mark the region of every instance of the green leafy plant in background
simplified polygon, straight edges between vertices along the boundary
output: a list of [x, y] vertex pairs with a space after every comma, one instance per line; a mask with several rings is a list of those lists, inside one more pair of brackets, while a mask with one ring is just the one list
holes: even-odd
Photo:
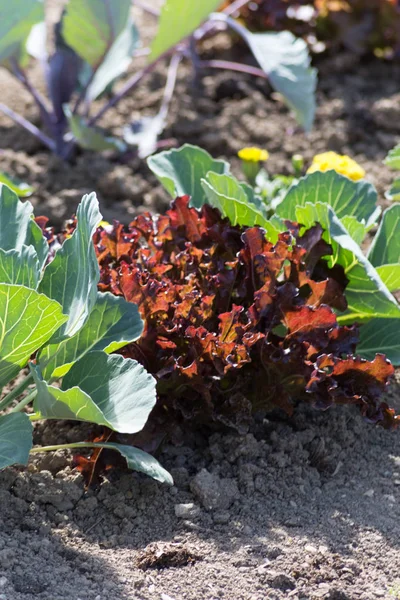
[[[116, 443], [82, 442], [43, 447], [32, 447], [32, 422], [44, 419], [64, 419], [89, 422], [128, 434], [139, 432], [143, 428], [156, 401], [155, 380], [137, 361], [110, 353], [139, 338], [144, 327], [136, 306], [112, 295], [98, 293], [99, 269], [91, 237], [102, 219], [95, 194], [85, 195], [77, 210], [77, 225], [75, 231], [52, 255], [45, 237], [33, 218], [33, 209], [29, 202], [22, 203], [11, 189], [2, 184], [0, 191], [0, 286], [0, 387], [8, 386], [0, 401], [0, 468], [15, 464], [27, 464], [29, 453], [72, 448], [107, 448], [116, 450], [126, 459], [129, 467], [147, 474], [160, 481], [172, 483], [171, 477], [152, 456], [137, 448]], [[33, 412], [25, 412], [25, 407], [32, 404]], [[28, 367], [29, 373], [19, 373]]]
[[[221, 5], [221, 0], [203, 0], [199, 2], [188, 2], [184, 0], [165, 0], [161, 13], [139, 1], [135, 3], [159, 19], [158, 29], [149, 49], [140, 47], [139, 33], [131, 17], [132, 0], [70, 0], [66, 3], [59, 22], [55, 25], [55, 50], [49, 57], [46, 48], [46, 32], [43, 0], [27, 0], [10, 3], [5, 0], [0, 0], [0, 64], [11, 72], [31, 94], [40, 112], [43, 129], [38, 128], [8, 106], [0, 102], [0, 110], [39, 139], [46, 146], [64, 159], [69, 158], [77, 145], [85, 149], [123, 151], [130, 145], [137, 148], [140, 156], [151, 154], [157, 148], [157, 138], [164, 128], [169, 106], [174, 90], [179, 64], [183, 58], [191, 60], [197, 74], [209, 69], [219, 68], [247, 73], [267, 79], [275, 90], [280, 92], [289, 107], [293, 109], [299, 122], [306, 130], [310, 129], [314, 118], [316, 73], [311, 67], [306, 44], [288, 32], [253, 34], [230, 17], [237, 7], [247, 5], [251, 0], [239, 0], [219, 13], [213, 13]], [[170, 59], [164, 96], [158, 114], [154, 117], [145, 117], [126, 126], [123, 140], [108, 135], [97, 125], [105, 113], [129, 93], [162, 61]], [[198, 54], [198, 46], [202, 39], [222, 29], [231, 28], [245, 40], [259, 66], [254, 66], [219, 60], [201, 60]], [[30, 56], [39, 60], [43, 68], [49, 99], [42, 96], [30, 80], [27, 71]], [[126, 73], [133, 59], [141, 55], [148, 55], [148, 64], [133, 74], [116, 94], [111, 93], [115, 81]], [[91, 114], [92, 102], [106, 93], [110, 92], [112, 97]]]
[[[377, 232], [367, 255], [361, 248], [367, 234], [379, 221], [381, 210], [377, 205], [377, 193], [372, 185], [365, 180], [354, 181], [332, 170], [312, 173], [293, 181], [290, 187], [285, 190], [273, 207], [254, 189], [247, 183], [237, 180], [230, 172], [229, 165], [217, 163], [217, 169], [213, 168], [213, 159], [202, 149], [186, 145], [180, 149], [160, 153], [148, 158], [148, 165], [172, 196], [186, 194], [191, 195], [191, 204], [197, 208], [207, 203], [216, 208], [235, 225], [250, 226], [258, 225], [266, 229], [266, 236], [269, 241], [276, 242], [280, 233], [286, 230], [288, 221], [298, 222], [302, 232], [310, 231], [316, 223], [324, 228], [323, 239], [333, 251], [324, 257], [330, 269], [339, 269], [346, 286], [345, 290], [347, 305], [346, 310], [338, 312], [337, 320], [342, 325], [360, 324], [360, 342], [357, 348], [360, 355], [370, 359], [378, 352], [385, 353], [393, 363], [400, 364], [400, 306], [394, 294], [400, 287], [400, 205], [395, 204], [383, 213]], [[187, 160], [196, 165], [192, 178], [187, 177]], [[391, 153], [390, 158], [393, 164], [395, 153]]]
[[11, 177], [6, 173], [0, 171], [0, 184], [4, 184], [17, 194], [21, 198], [29, 197], [33, 192], [34, 188], [30, 186], [26, 183], [21, 181], [15, 177]]

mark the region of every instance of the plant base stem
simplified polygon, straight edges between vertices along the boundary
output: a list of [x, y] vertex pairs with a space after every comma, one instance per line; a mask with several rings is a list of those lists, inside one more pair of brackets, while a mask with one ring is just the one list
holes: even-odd
[[37, 389], [35, 388], [10, 411], [11, 412], [13, 413], [21, 411], [24, 408], [36, 397], [37, 393]]
[[15, 112], [7, 106], [1, 103], [0, 104], [0, 111], [7, 115], [11, 119], [16, 123], [21, 126], [26, 130], [33, 135], [38, 139], [53, 152], [57, 151], [56, 150], [56, 146], [53, 140], [52, 140], [35, 126], [23, 117]]
[[13, 401], [15, 399], [25, 391], [25, 390], [33, 381], [32, 375], [29, 374], [26, 378], [21, 381], [10, 393], [6, 395], [0, 403], [0, 410], [2, 410], [10, 405]]
[[87, 448], [95, 448], [100, 446], [96, 443], [86, 442], [78, 442], [74, 443], [61, 444], [48, 446], [32, 448], [30, 453], [38, 453], [42, 452], [55, 451], [64, 449]]
[[199, 61], [198, 66], [201, 68], [215, 68], [240, 72], [255, 76], [264, 78], [265, 79], [269, 79], [265, 72], [261, 69], [247, 65], [239, 63], [229, 61], [221, 60], [209, 60], [207, 61]]

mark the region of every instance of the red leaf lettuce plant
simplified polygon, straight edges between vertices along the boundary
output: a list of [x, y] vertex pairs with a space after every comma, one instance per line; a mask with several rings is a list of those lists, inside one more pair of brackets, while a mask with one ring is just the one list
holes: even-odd
[[[288, 32], [265, 34], [253, 34], [230, 17], [234, 11], [251, 0], [238, 0], [220, 13], [212, 13], [221, 4], [221, 0], [203, 0], [199, 3], [185, 0], [166, 0], [160, 13], [138, 0], [134, 4], [139, 5], [159, 19], [158, 30], [149, 49], [139, 47], [139, 33], [131, 18], [132, 0], [69, 0], [55, 29], [55, 50], [49, 58], [46, 48], [46, 30], [44, 22], [44, 3], [40, 0], [0, 0], [0, 64], [8, 69], [30, 93], [38, 108], [43, 126], [42, 130], [1, 102], [0, 110], [39, 139], [46, 146], [62, 158], [70, 157], [76, 145], [89, 149], [123, 151], [127, 143], [138, 148], [141, 157], [150, 154], [157, 148], [157, 138], [164, 127], [170, 101], [174, 91], [178, 67], [183, 57], [191, 61], [197, 74], [207, 68], [219, 68], [247, 73], [267, 79], [295, 112], [299, 122], [306, 130], [310, 129], [314, 117], [316, 72], [310, 66], [310, 61], [305, 43]], [[108, 136], [96, 126], [108, 110], [114, 107], [166, 58], [170, 60], [164, 97], [159, 112], [154, 118], [146, 117], [125, 128], [125, 141]], [[201, 61], [197, 52], [198, 43], [205, 37], [229, 26], [245, 39], [259, 66], [217, 60]], [[135, 72], [115, 94], [98, 109], [90, 114], [93, 102], [107, 91], [111, 93], [113, 82], [126, 73], [134, 57], [148, 54], [148, 65]], [[27, 71], [29, 55], [39, 60], [42, 66], [50, 103], [34, 86]]]
[[[342, 311], [348, 306], [345, 296], [346, 277], [343, 267], [328, 265], [334, 249], [325, 241], [322, 226], [314, 223], [305, 230], [296, 223], [284, 220], [284, 232], [277, 232], [273, 242], [260, 226], [246, 227], [221, 216], [221, 212], [204, 201], [199, 208], [189, 206], [190, 196], [182, 196], [175, 199], [167, 213], [154, 218], [149, 214], [139, 215], [127, 228], [119, 224], [97, 230], [94, 240], [101, 271], [100, 288], [137, 304], [145, 324], [142, 336], [123, 350], [123, 354], [141, 362], [157, 379], [158, 402], [140, 439], [143, 445], [156, 445], [165, 434], [178, 438], [185, 430], [187, 421], [198, 424], [221, 423], [242, 432], [247, 431], [253, 411], [280, 407], [290, 414], [300, 398], [324, 410], [334, 404], [357, 404], [366, 419], [389, 428], [397, 425], [399, 419], [380, 397], [394, 369], [381, 353], [371, 361], [354, 356], [358, 335], [357, 326], [339, 326], [335, 310]], [[199, 186], [193, 193], [192, 202], [199, 203]], [[204, 154], [198, 154], [211, 167], [212, 159]], [[193, 186], [201, 183], [192, 177]], [[221, 162], [215, 161], [216, 166], [222, 168]], [[182, 177], [189, 176], [185, 169]]]

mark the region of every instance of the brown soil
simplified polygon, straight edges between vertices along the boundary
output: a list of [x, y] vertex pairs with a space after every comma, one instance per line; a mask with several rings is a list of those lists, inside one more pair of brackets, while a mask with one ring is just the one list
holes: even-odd
[[[181, 65], [178, 83], [163, 138], [174, 138], [177, 144], [190, 143], [202, 146], [216, 157], [223, 157], [232, 162], [235, 172], [239, 170], [237, 151], [248, 144], [267, 148], [271, 155], [268, 166], [271, 173], [290, 172], [290, 160], [293, 153], [301, 152], [308, 162], [317, 153], [328, 149], [349, 154], [365, 168], [371, 181], [376, 185], [381, 196], [392, 180], [394, 175], [381, 163], [386, 154], [398, 141], [400, 132], [400, 65], [378, 61], [362, 63], [354, 56], [343, 54], [321, 63], [317, 114], [314, 128], [308, 136], [299, 130], [295, 121], [281, 101], [275, 99], [266, 81], [239, 74], [229, 74], [217, 71], [205, 74], [199, 87], [194, 85], [192, 72], [189, 65]], [[72, 164], [64, 163], [44, 150], [40, 143], [0, 113], [0, 169], [20, 177], [36, 188], [32, 201], [37, 207], [37, 212], [51, 217], [56, 225], [70, 216], [83, 194], [96, 189], [106, 220], [115, 218], [128, 223], [137, 212], [145, 210], [161, 211], [169, 200], [148, 169], [146, 163], [131, 155], [121, 158], [87, 152], [79, 153]], [[101, 124], [119, 136], [123, 126], [141, 115], [155, 114], [162, 96], [165, 73], [164, 66], [146, 79], [145, 84], [106, 115]], [[27, 92], [3, 69], [0, 73], [2, 101], [39, 125], [37, 112]], [[212, 42], [205, 43], [203, 50], [205, 56], [232, 54], [228, 38], [222, 34]], [[31, 78], [43, 86], [39, 70], [35, 68]], [[235, 50], [242, 60], [247, 60], [247, 53], [241, 48]], [[136, 66], [142, 66], [139, 58]]]
[[[400, 437], [369, 426], [352, 409], [340, 408], [322, 414], [303, 407], [289, 420], [256, 422], [249, 436], [217, 435], [208, 440], [198, 436], [189, 447], [166, 447], [159, 459], [174, 475], [175, 485], [171, 490], [136, 474], [112, 472], [99, 489], [85, 491], [81, 476], [70, 468], [70, 457], [63, 452], [34, 458], [27, 470], [9, 469], [0, 474], [0, 600], [274, 600], [291, 599], [361, 600], [400, 598]], [[307, 136], [299, 130], [282, 103], [273, 98], [263, 81], [221, 73], [204, 76], [201, 93], [193, 86], [189, 66], [183, 65], [165, 137], [201, 145], [215, 156], [224, 156], [238, 169], [237, 149], [255, 143], [270, 150], [270, 172], [289, 171], [291, 154], [301, 152], [308, 161], [315, 153], [329, 149], [352, 155], [364, 167], [381, 195], [394, 176], [381, 164], [386, 153], [398, 140], [400, 132], [399, 65], [376, 62], [359, 63], [354, 57], [343, 55], [320, 64], [319, 105], [314, 130]], [[56, 225], [72, 213], [83, 192], [97, 190], [105, 218], [127, 221], [139, 210], [162, 210], [168, 200], [144, 164], [132, 156], [123, 162], [114, 157], [84, 152], [70, 165], [50, 156], [34, 139], [0, 115], [0, 167], [35, 186], [33, 199], [38, 212], [50, 216]], [[162, 70], [150, 76], [145, 85], [108, 115], [103, 124], [118, 134], [125, 123], [142, 113], [153, 114], [157, 108], [165, 75]], [[33, 103], [4, 70], [0, 75], [2, 101], [38, 123]], [[36, 439], [48, 444], [79, 440], [85, 435], [80, 425], [37, 426]], [[225, 36], [217, 40], [221, 55], [229, 50]], [[391, 404], [398, 402], [398, 383], [392, 389]]]

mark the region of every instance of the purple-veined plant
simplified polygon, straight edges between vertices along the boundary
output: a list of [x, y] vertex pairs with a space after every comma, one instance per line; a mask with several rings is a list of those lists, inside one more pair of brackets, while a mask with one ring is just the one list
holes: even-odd
[[[311, 66], [306, 44], [289, 32], [253, 34], [233, 18], [238, 10], [251, 0], [238, 0], [220, 12], [215, 12], [221, 4], [221, 0], [203, 0], [197, 3], [184, 0], [165, 0], [160, 12], [140, 0], [133, 1], [138, 6], [159, 20], [157, 32], [148, 49], [140, 47], [139, 31], [132, 19], [132, 4], [132, 0], [68, 0], [59, 21], [55, 26], [53, 52], [49, 55], [46, 48], [45, 10], [43, 0], [16, 0], [12, 3], [0, 0], [0, 64], [9, 70], [31, 94], [39, 110], [42, 125], [40, 129], [9, 107], [0, 102], [0, 110], [39, 139], [48, 148], [66, 160], [73, 154], [76, 146], [94, 150], [110, 150], [123, 151], [129, 145], [137, 147], [141, 157], [150, 154], [157, 148], [157, 140], [165, 125], [169, 105], [174, 91], [178, 68], [182, 60], [191, 61], [196, 77], [207, 69], [222, 69], [242, 72], [266, 79], [295, 113], [299, 123], [307, 132], [312, 126], [315, 108], [316, 71]], [[163, 61], [169, 61], [165, 90], [158, 114], [153, 117], [146, 117], [125, 127], [123, 140], [108, 136], [98, 125], [104, 115], [134, 89]], [[202, 60], [198, 52], [200, 41], [222, 29], [231, 29], [246, 42], [258, 65], [251, 65], [222, 60]], [[136, 56], [147, 54], [147, 65], [137, 71], [97, 110], [93, 110], [93, 102], [111, 90], [115, 81], [125, 74]], [[43, 97], [31, 80], [27, 69], [31, 56], [42, 64], [48, 97]]]

